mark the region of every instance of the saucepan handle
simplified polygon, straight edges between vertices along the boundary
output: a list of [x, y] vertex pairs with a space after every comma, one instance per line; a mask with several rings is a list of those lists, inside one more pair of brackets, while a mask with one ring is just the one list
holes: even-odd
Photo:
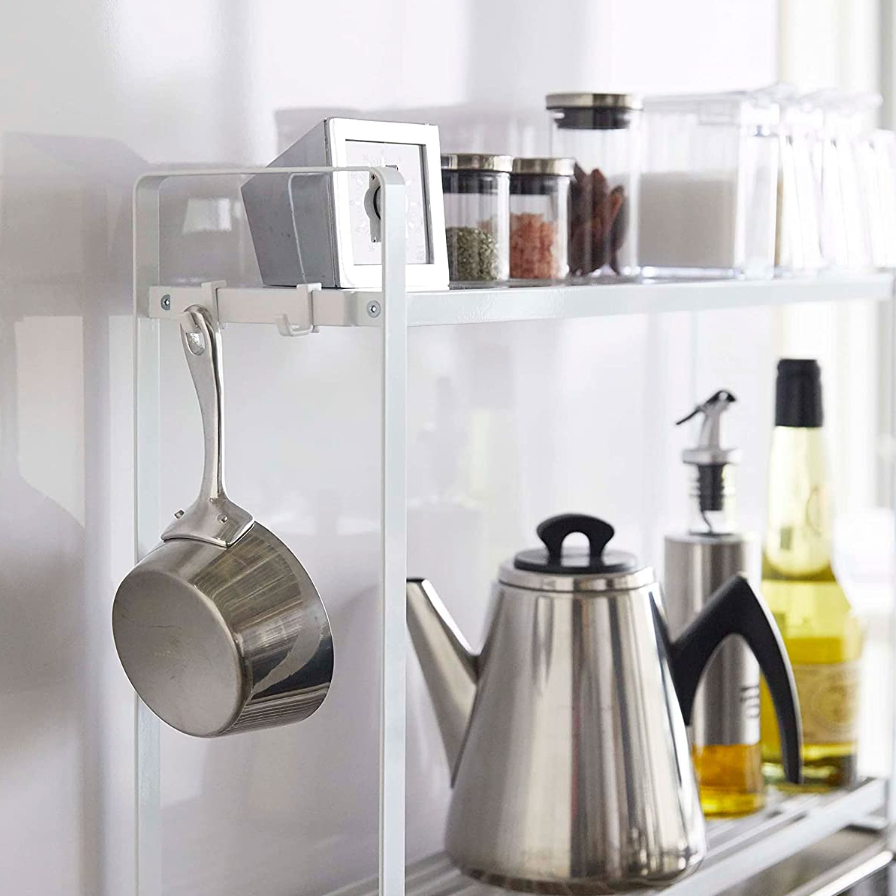
[[203, 475], [198, 497], [187, 510], [176, 515], [176, 519], [163, 534], [163, 540], [182, 538], [203, 541], [223, 547], [234, 543], [253, 523], [252, 516], [227, 498], [224, 488], [223, 470], [224, 456], [223, 433], [223, 394], [220, 332], [216, 318], [210, 310], [194, 304], [187, 309], [181, 324], [181, 339], [199, 403], [204, 439], [204, 458]]
[[195, 304], [187, 310], [180, 328], [184, 352], [198, 398], [203, 428], [204, 446], [204, 466], [199, 498], [212, 501], [224, 494], [223, 457], [223, 397], [220, 332], [216, 321], [210, 312]]
[[739, 635], [744, 639], [756, 657], [767, 684], [774, 706], [779, 727], [783, 766], [787, 779], [793, 783], [800, 783], [802, 775], [802, 733], [798, 698], [791, 665], [777, 625], [765, 602], [753, 590], [742, 575], [734, 575], [717, 590], [708, 601], [701, 612], [670, 646], [672, 670], [677, 693], [685, 722], [690, 722], [696, 692], [702, 673], [717, 647], [730, 635]]

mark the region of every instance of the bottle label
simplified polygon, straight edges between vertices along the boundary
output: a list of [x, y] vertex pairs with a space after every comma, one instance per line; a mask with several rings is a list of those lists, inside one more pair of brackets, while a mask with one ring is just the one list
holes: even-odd
[[828, 664], [794, 664], [793, 669], [800, 705], [804, 744], [854, 743], [858, 738], [858, 718], [860, 670], [858, 661]]

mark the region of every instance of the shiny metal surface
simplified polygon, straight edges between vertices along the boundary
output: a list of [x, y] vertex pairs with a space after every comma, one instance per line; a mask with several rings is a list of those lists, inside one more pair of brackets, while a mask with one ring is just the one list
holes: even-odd
[[531, 175], [546, 175], [572, 177], [575, 169], [575, 160], [571, 158], [557, 157], [517, 157], [513, 159], [512, 174]]
[[509, 155], [474, 153], [441, 153], [441, 166], [443, 170], [477, 170], [501, 173], [510, 173], [513, 166], [513, 157]]
[[511, 561], [501, 565], [499, 573], [499, 583], [522, 589], [554, 593], [578, 593], [589, 594], [596, 592], [615, 593], [649, 586], [656, 583], [655, 572], [649, 565], [633, 572], [611, 573], [589, 573], [574, 576], [516, 569]]
[[576, 93], [560, 93], [548, 94], [545, 101], [547, 110], [570, 108], [617, 109], [624, 110], [639, 110], [643, 108], [643, 100], [641, 96], [636, 94], [610, 93], [598, 93], [578, 92]]
[[[693, 533], [665, 537], [665, 575], [664, 588], [666, 617], [671, 636], [675, 638], [700, 611], [711, 594], [734, 574], [754, 575], [758, 570], [759, 553], [758, 542], [750, 535], [704, 536]], [[757, 744], [759, 739], [759, 693], [760, 671], [757, 661], [745, 643], [739, 638], [731, 638], [720, 646], [710, 661], [698, 690], [691, 722], [691, 734], [694, 745], [718, 745]]]
[[315, 711], [325, 699], [333, 673], [333, 646], [328, 616], [315, 586], [299, 561], [282, 542], [226, 497], [223, 480], [223, 418], [220, 332], [212, 314], [196, 305], [181, 328], [182, 342], [200, 403], [205, 445], [205, 465], [199, 497], [119, 585], [113, 607], [113, 634], [119, 657], [131, 684], [147, 705], [165, 722], [184, 733], [205, 737], [302, 720]]
[[[408, 289], [442, 289], [448, 286], [447, 248], [441, 236], [444, 230], [444, 211], [441, 186], [439, 129], [433, 125], [335, 116], [321, 120], [316, 117], [302, 128], [301, 136], [268, 165], [269, 174], [252, 176], [241, 189], [261, 278], [268, 287], [316, 284], [330, 288], [379, 290], [383, 283], [384, 262], [381, 243], [382, 220], [375, 207], [383, 199], [369, 179], [369, 168], [396, 169], [405, 185], [407, 223], [405, 284]], [[272, 170], [306, 168], [354, 168], [354, 173], [307, 175]]]
[[[705, 852], [705, 832], [684, 724], [674, 687], [664, 640], [658, 634], [654, 605], [660, 597], [656, 583], [622, 592], [552, 594], [499, 584], [489, 635], [478, 661], [478, 689], [457, 769], [446, 834], [446, 851], [466, 873], [486, 881], [546, 892], [603, 892], [606, 885], [621, 889], [668, 883], [696, 869]], [[431, 640], [420, 653], [443, 729], [454, 728], [443, 707], [458, 707], [451, 681], [439, 697], [437, 663], [454, 668], [453, 683], [461, 677], [461, 663], [452, 639], [453, 625], [439, 604], [425, 610], [416, 598], [408, 603], [412, 634], [431, 626], [434, 611], [445, 629], [441, 648]]]
[[881, 834], [851, 826], [810, 845], [784, 860], [726, 890], [724, 896], [823, 896], [883, 896], [889, 892], [887, 887], [867, 886], [865, 881], [891, 864], [893, 856]]
[[117, 592], [113, 613], [115, 644], [132, 685], [149, 707], [168, 724], [188, 734], [205, 737], [302, 720], [312, 714], [325, 699], [333, 673], [333, 649], [328, 617], [312, 581], [285, 544], [256, 522], [238, 542], [226, 549], [185, 538], [164, 542], [147, 555], [126, 578]]
[[408, 580], [406, 587], [408, 610], [408, 628], [432, 697], [452, 779], [463, 744], [477, 690], [477, 658], [451, 619], [432, 585], [424, 580]]
[[195, 539], [222, 546], [230, 545], [243, 535], [254, 521], [249, 513], [227, 498], [224, 488], [223, 394], [220, 335], [217, 326], [212, 326], [207, 313], [199, 305], [189, 308], [181, 327], [181, 337], [185, 355], [197, 394], [203, 426], [204, 450], [203, 476], [198, 496], [189, 509], [176, 513], [174, 522], [162, 534], [162, 540], [181, 538]]

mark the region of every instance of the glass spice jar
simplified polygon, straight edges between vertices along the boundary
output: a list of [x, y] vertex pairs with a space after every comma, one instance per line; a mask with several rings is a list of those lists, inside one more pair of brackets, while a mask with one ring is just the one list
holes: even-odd
[[449, 276], [452, 283], [479, 283], [505, 281], [510, 277], [510, 228], [509, 209], [511, 156], [501, 155], [456, 153], [441, 156]]
[[570, 187], [575, 165], [574, 160], [569, 158], [515, 158], [510, 183], [510, 275], [511, 279], [546, 280], [565, 278], [569, 272], [568, 253], [569, 206]]
[[545, 104], [552, 118], [551, 154], [575, 158], [576, 166], [571, 186], [569, 249], [570, 274], [574, 276], [605, 275], [634, 275], [638, 273], [638, 223], [641, 122], [643, 102], [639, 96], [627, 94], [564, 93], [547, 95]]

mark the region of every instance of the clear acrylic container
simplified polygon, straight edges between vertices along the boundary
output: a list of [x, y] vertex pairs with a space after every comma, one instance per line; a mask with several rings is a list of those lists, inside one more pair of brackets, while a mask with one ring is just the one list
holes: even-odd
[[641, 181], [639, 260], [644, 274], [651, 276], [773, 277], [775, 268], [775, 245], [778, 180], [778, 103], [765, 92], [645, 97], [644, 106], [645, 147]]
[[795, 91], [785, 85], [778, 85], [774, 90], [780, 104], [778, 201], [776, 225], [775, 264], [777, 274], [815, 273], [825, 266], [821, 248], [820, 172], [817, 160], [821, 141], [819, 116], [816, 109], [796, 95]]
[[513, 159], [509, 155], [465, 154], [441, 155], [449, 276], [452, 283], [489, 283], [505, 281], [510, 277], [510, 175]]
[[551, 155], [574, 158], [576, 165], [571, 187], [569, 246], [569, 267], [571, 276], [632, 275], [638, 274], [638, 220], [633, 211], [638, 208], [639, 164], [641, 149], [641, 98], [635, 95], [623, 94], [566, 93], [547, 95], [545, 104], [552, 118]]
[[827, 266], [836, 270], [869, 270], [875, 265], [872, 233], [877, 200], [870, 124], [881, 98], [876, 94], [847, 94], [837, 91], [822, 91], [808, 96], [804, 100], [819, 110], [822, 121], [819, 155], [822, 253]]
[[565, 279], [569, 271], [568, 254], [568, 238], [570, 203], [570, 186], [574, 172], [574, 160], [566, 158], [514, 158], [510, 185], [510, 275], [512, 279], [535, 280]]

